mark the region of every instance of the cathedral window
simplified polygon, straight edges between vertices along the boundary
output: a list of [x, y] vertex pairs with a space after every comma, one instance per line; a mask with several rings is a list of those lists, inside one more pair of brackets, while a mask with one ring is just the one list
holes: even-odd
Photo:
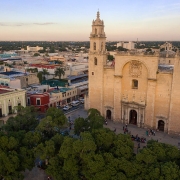
[[133, 79], [132, 82], [132, 89], [138, 89], [138, 80]]
[[94, 50], [96, 50], [96, 43], [94, 41]]
[[94, 61], [94, 65], [97, 65], [97, 58], [95, 56]]

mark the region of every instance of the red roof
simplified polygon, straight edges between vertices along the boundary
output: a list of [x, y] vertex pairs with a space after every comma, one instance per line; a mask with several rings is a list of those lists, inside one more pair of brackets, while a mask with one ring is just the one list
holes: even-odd
[[2, 94], [7, 93], [12, 91], [13, 90], [8, 90], [0, 88], [0, 94]]
[[40, 64], [31, 64], [31, 67], [36, 67], [48, 69], [53, 69], [57, 66], [56, 65], [52, 65], [44, 64], [46, 65]]

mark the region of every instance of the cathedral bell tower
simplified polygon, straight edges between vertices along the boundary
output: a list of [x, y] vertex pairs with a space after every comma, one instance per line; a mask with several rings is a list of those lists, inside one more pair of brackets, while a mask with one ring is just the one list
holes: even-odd
[[92, 25], [92, 31], [90, 35], [90, 41], [89, 60], [89, 108], [93, 108], [98, 109], [101, 113], [102, 115], [103, 111], [103, 93], [104, 69], [104, 65], [106, 65], [107, 58], [106, 47], [106, 36], [104, 30], [104, 24], [103, 20], [100, 19], [100, 14], [98, 10], [96, 20], [93, 20]]
[[106, 36], [104, 30], [104, 24], [103, 20], [100, 19], [100, 14], [98, 10], [97, 15], [97, 17], [95, 21], [93, 19], [92, 26], [92, 31], [90, 35], [90, 53], [99, 53], [97, 54], [101, 53], [101, 54], [105, 53], [106, 48], [105, 50]]

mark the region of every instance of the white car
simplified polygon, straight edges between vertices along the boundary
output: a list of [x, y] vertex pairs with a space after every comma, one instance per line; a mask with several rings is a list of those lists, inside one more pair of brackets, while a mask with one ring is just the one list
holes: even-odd
[[72, 101], [71, 104], [73, 106], [78, 106], [80, 103], [80, 101]]
[[84, 99], [80, 99], [80, 101], [83, 105], [84, 103]]
[[63, 110], [67, 111], [68, 110], [71, 108], [67, 105], [65, 106], [64, 106]]

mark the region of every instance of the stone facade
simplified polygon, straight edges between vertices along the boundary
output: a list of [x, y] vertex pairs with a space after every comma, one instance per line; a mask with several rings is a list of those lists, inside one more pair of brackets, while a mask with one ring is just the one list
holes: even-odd
[[[129, 123], [134, 124], [140, 127], [145, 127], [157, 129], [170, 133], [180, 133], [180, 113], [179, 109], [180, 103], [180, 60], [178, 52], [173, 56], [169, 56], [167, 51], [165, 57], [162, 58], [160, 53], [152, 55], [146, 55], [139, 53], [117, 53], [115, 56], [115, 63], [109, 66], [107, 64], [107, 53], [105, 50], [105, 43], [106, 39], [104, 29], [104, 22], [100, 19], [98, 11], [97, 18], [92, 24], [92, 32], [90, 35], [89, 68], [89, 93], [85, 100], [85, 108], [95, 108], [99, 110], [104, 117], [115, 121], [119, 121], [123, 123]], [[163, 63], [159, 63], [162, 61], [163, 59]]]

